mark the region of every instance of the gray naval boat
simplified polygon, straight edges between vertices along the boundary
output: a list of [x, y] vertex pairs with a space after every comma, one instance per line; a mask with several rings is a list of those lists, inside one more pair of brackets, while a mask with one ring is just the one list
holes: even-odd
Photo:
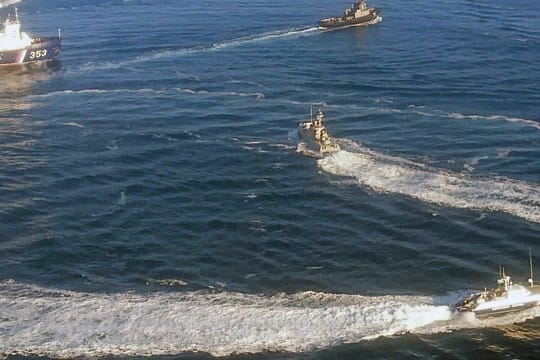
[[473, 312], [475, 316], [480, 318], [495, 315], [501, 315], [534, 307], [540, 305], [540, 285], [534, 283], [533, 279], [532, 262], [532, 256], [530, 256], [530, 277], [525, 285], [515, 284], [511, 281], [510, 277], [506, 275], [503, 267], [499, 272], [499, 278], [497, 281], [497, 287], [493, 289], [485, 289], [484, 291], [471, 294], [454, 305], [457, 312]]
[[346, 9], [343, 15], [339, 17], [335, 17], [324, 19], [319, 21], [319, 28], [324, 30], [355, 26], [368, 25], [378, 18], [379, 14], [379, 10], [376, 8], [369, 8], [364, 0], [356, 0], [351, 7]]
[[322, 155], [326, 155], [340, 150], [339, 144], [329, 134], [324, 124], [324, 115], [321, 109], [319, 109], [314, 120], [312, 116], [311, 116], [310, 120], [298, 123], [299, 133], [301, 139], [306, 142], [309, 147]]

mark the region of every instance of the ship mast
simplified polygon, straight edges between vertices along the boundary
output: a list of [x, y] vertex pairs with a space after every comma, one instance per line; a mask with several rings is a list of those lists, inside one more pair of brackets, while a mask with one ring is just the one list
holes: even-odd
[[532, 255], [531, 248], [529, 248], [529, 254], [530, 272], [530, 277], [528, 281], [531, 287], [534, 283], [533, 270], [533, 266]]

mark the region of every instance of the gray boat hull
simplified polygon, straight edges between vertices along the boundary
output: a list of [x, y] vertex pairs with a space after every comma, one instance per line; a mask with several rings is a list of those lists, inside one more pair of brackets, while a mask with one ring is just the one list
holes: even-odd
[[354, 26], [358, 26], [367, 25], [373, 21], [378, 18], [379, 12], [378, 8], [370, 9], [369, 14], [358, 18], [352, 17], [337, 17], [325, 19], [319, 21], [319, 27], [323, 29], [333, 29]]

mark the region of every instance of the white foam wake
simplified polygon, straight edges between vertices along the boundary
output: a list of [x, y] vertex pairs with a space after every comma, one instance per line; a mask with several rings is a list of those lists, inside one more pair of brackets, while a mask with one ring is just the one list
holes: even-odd
[[491, 327], [521, 322], [540, 315], [540, 307], [499, 317], [478, 320], [471, 313], [459, 314], [451, 311], [451, 305], [459, 298], [456, 292], [441, 297], [421, 296], [368, 296], [306, 292], [268, 296], [233, 293], [157, 293], [146, 295], [131, 293], [102, 294], [74, 292], [27, 285], [8, 280], [0, 283], [0, 358], [9, 354], [23, 354], [42, 355], [58, 358], [89, 357], [108, 355], [167, 355], [185, 352], [204, 352], [217, 356], [245, 353], [258, 353], [268, 351], [303, 352], [408, 332], [432, 334], [467, 328]]
[[230, 91], [215, 91], [197, 90], [185, 88], [164, 88], [160, 89], [144, 88], [139, 89], [95, 89], [67, 90], [55, 91], [43, 94], [31, 95], [30, 98], [37, 99], [61, 96], [80, 95], [94, 95], [122, 93], [129, 94], [153, 94], [158, 95], [169, 94], [173, 94], [178, 92], [187, 94], [209, 96], [225, 96], [252, 97], [259, 99], [264, 99], [266, 95], [260, 92], [249, 93]]
[[368, 150], [359, 152], [340, 151], [318, 161], [319, 166], [325, 171], [332, 174], [353, 178], [358, 183], [378, 191], [396, 193], [412, 197], [419, 200], [451, 207], [473, 209], [482, 209], [506, 212], [523, 218], [527, 220], [540, 223], [540, 186], [505, 178], [473, 178], [462, 175], [429, 168], [416, 166], [412, 163], [398, 158], [389, 158]]
[[69, 89], [65, 90], [55, 91], [43, 94], [38, 94], [29, 96], [30, 98], [37, 99], [68, 95], [78, 95], [101, 94], [126, 93], [131, 93], [140, 94], [145, 93], [162, 94], [166, 92], [166, 89], [159, 89], [144, 88], [140, 89], [89, 89], [73, 90]]
[[237, 353], [256, 353], [266, 351], [302, 352], [408, 331], [452, 318], [448, 307], [434, 305], [431, 297], [413, 296], [386, 296], [370, 297], [355, 295], [342, 295], [307, 292], [289, 295], [262, 296], [233, 293], [157, 293], [149, 295], [139, 295], [130, 293], [114, 294], [96, 294], [71, 292], [18, 284], [12, 281], [0, 284], [0, 354], [37, 354], [60, 358], [114, 354], [144, 355], [173, 354], [191, 351], [208, 353], [219, 356]]
[[207, 45], [202, 45], [189, 48], [185, 48], [174, 50], [166, 50], [139, 56], [134, 59], [119, 62], [98, 64], [89, 63], [79, 70], [82, 72], [88, 72], [96, 70], [116, 69], [150, 61], [177, 57], [211, 51], [216, 51], [248, 44], [284, 38], [296, 38], [300, 36], [304, 36], [317, 31], [317, 27], [303, 27], [301, 28], [287, 29], [241, 37], [235, 39], [227, 40]]
[[472, 114], [466, 115], [458, 113], [449, 113], [448, 116], [455, 119], [462, 120], [462, 119], [469, 120], [486, 120], [503, 121], [515, 123], [521, 123], [526, 125], [540, 130], [540, 123], [533, 120], [514, 117], [510, 117], [502, 115], [476, 115]]
[[12, 5], [19, 3], [22, 0], [0, 0], [0, 8], [6, 7]]
[[227, 47], [236, 46], [253, 43], [283, 38], [296, 37], [309, 34], [314, 32], [319, 29], [316, 27], [302, 27], [292, 29], [280, 30], [269, 32], [243, 37], [236, 39], [215, 44], [211, 47], [218, 49]]
[[184, 88], [175, 88], [173, 89], [179, 92], [196, 95], [200, 95], [223, 96], [231, 96], [250, 97], [254, 97], [258, 99], [263, 99], [267, 96], [261, 92], [249, 93], [230, 91], [216, 91], [196, 90]]
[[488, 115], [468, 114], [464, 114], [453, 112], [447, 112], [440, 110], [429, 110], [424, 107], [419, 107], [414, 105], [410, 105], [409, 108], [412, 109], [411, 111], [417, 114], [427, 116], [432, 116], [445, 117], [457, 120], [487, 121], [501, 121], [513, 123], [519, 123], [540, 130], [540, 123], [534, 120], [508, 116], [502, 115]]

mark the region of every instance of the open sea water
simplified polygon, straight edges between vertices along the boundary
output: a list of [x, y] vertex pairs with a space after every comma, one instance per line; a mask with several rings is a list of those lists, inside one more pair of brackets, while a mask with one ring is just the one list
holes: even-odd
[[[381, 9], [382, 22], [370, 26], [323, 32], [315, 26], [320, 18], [342, 14], [349, 1], [321, 0], [24, 0], [0, 0], [2, 18], [16, 3], [26, 31], [35, 36], [53, 35], [62, 27], [63, 47], [61, 64], [50, 69], [2, 71], [0, 81], [0, 358], [96, 358], [133, 358], [334, 359], [540, 359], [540, 309], [484, 320], [452, 312], [452, 304], [467, 292], [494, 286], [499, 264], [518, 282], [527, 279], [529, 247], [540, 277], [540, 2], [527, 0], [375, 0], [369, 3]], [[311, 104], [326, 111], [328, 131], [339, 140], [342, 150], [325, 158], [313, 158], [300, 152], [296, 122], [309, 117]]]

